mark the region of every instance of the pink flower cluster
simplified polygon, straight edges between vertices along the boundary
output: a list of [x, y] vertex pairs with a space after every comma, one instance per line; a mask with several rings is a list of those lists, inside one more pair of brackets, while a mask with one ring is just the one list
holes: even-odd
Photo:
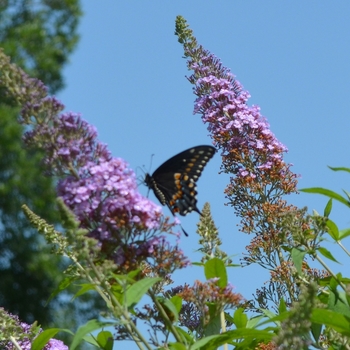
[[69, 176], [60, 181], [58, 187], [58, 193], [64, 200], [66, 204], [77, 216], [84, 228], [93, 228], [94, 237], [102, 240], [115, 238], [115, 234], [122, 229], [126, 228], [130, 229], [135, 228], [142, 230], [156, 229], [160, 227], [161, 208], [141, 195], [138, 191], [134, 172], [130, 169], [125, 161], [119, 158], [112, 158], [108, 160], [101, 159], [99, 163], [89, 162], [78, 170], [78, 176]]

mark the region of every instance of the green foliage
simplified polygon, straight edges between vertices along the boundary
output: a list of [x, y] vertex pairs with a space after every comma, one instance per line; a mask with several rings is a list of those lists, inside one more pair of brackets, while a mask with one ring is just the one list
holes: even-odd
[[[114, 335], [105, 327], [116, 327], [118, 338], [132, 340], [142, 349], [172, 349], [176, 350], [195, 349], [214, 350], [221, 346], [237, 349], [348, 349], [350, 342], [350, 279], [332, 271], [323, 258], [339, 263], [332, 251], [325, 247], [326, 237], [331, 239], [343, 249], [350, 258], [350, 254], [342, 242], [350, 233], [350, 229], [339, 230], [337, 224], [330, 219], [333, 198], [349, 207], [349, 194], [345, 191], [347, 199], [333, 191], [321, 188], [303, 189], [304, 192], [321, 194], [329, 198], [322, 217], [316, 212], [312, 215], [291, 206], [280, 206], [276, 216], [275, 207], [264, 203], [270, 214], [256, 232], [256, 237], [247, 252], [252, 255], [245, 262], [257, 263], [272, 274], [267, 288], [261, 290], [255, 301], [243, 301], [241, 296], [233, 292], [228, 280], [227, 268], [233, 265], [225, 252], [220, 249], [221, 244], [216, 227], [210, 213], [209, 205], [205, 206], [198, 228], [200, 250], [204, 258], [196, 265], [203, 269], [207, 282], [195, 281], [193, 286], [186, 285], [165, 290], [170, 278], [145, 261], [134, 269], [120, 269], [120, 265], [106, 259], [100, 245], [86, 235], [86, 230], [81, 229], [73, 214], [60, 201], [59, 208], [62, 230], [56, 230], [54, 226], [24, 205], [24, 213], [32, 224], [53, 246], [53, 250], [57, 255], [69, 257], [72, 263], [66, 271], [67, 277], [59, 285], [57, 291], [63, 291], [77, 281], [82, 281], [75, 296], [81, 298], [94, 291], [104, 301], [105, 317], [112, 322], [102, 322], [94, 319], [79, 327], [72, 339], [70, 349], [75, 349], [85, 341], [101, 349], [112, 350]], [[180, 42], [193, 50], [197, 43], [183, 18], [178, 16], [176, 30]], [[54, 327], [43, 332], [33, 341], [32, 348], [39, 349], [59, 331], [68, 331]], [[142, 319], [149, 327], [149, 342], [143, 335], [136, 324]], [[4, 313], [4, 318], [14, 334], [19, 331], [13, 319]], [[323, 270], [308, 266], [315, 261], [322, 265]], [[332, 168], [332, 170], [350, 172], [349, 168]], [[255, 213], [251, 212], [251, 223], [256, 220]], [[152, 301], [141, 309], [146, 298]], [[12, 173], [8, 181], [17, 181]], [[30, 339], [38, 334], [31, 330]], [[261, 202], [254, 202], [257, 207], [261, 206]], [[33, 330], [39, 331], [34, 323]], [[6, 185], [1, 190], [6, 191]]]
[[[53, 223], [58, 219], [54, 209], [55, 192], [53, 187], [52, 180], [43, 175], [43, 169], [40, 163], [41, 155], [32, 151], [25, 151], [21, 144], [21, 128], [16, 121], [16, 111], [5, 105], [0, 105], [0, 167], [0, 218], [1, 222], [0, 235], [0, 254], [3, 258], [0, 270], [0, 278], [2, 285], [0, 292], [0, 304], [8, 310], [20, 315], [22, 319], [32, 323], [36, 318], [42, 323], [47, 323], [51, 317], [45, 306], [49, 293], [57, 283], [57, 271], [62, 265], [59, 258], [51, 256], [49, 248], [44, 241], [30, 225], [22, 212], [21, 207], [24, 202]], [[32, 299], [35, 294], [36, 303], [23, 303], [23, 300]]]
[[[25, 203], [37, 213], [52, 223], [59, 222], [55, 207], [55, 193], [53, 180], [44, 175], [44, 170], [41, 162], [42, 156], [41, 152], [24, 150], [21, 138], [24, 129], [17, 122], [19, 110], [1, 90], [0, 95], [0, 242], [0, 253], [2, 260], [0, 271], [1, 288], [0, 293], [0, 305], [10, 311], [19, 315], [22, 320], [30, 323], [37, 319], [41, 325], [50, 323], [60, 308], [60, 302], [57, 298], [47, 307], [47, 303], [50, 293], [59, 282], [58, 272], [65, 264], [61, 258], [50, 255], [50, 249], [22, 213], [21, 206]], [[81, 12], [78, 0], [46, 1], [11, 0], [0, 3], [0, 45], [12, 60], [32, 75], [43, 80], [52, 92], [56, 92], [64, 86], [61, 70], [78, 41], [77, 26]], [[61, 315], [66, 322], [73, 319], [67, 315]], [[32, 303], [23, 302], [31, 299]]]
[[227, 284], [228, 279], [226, 270], [224, 262], [218, 258], [214, 258], [210, 260], [208, 260], [205, 264], [204, 269], [205, 275], [208, 280], [214, 278], [218, 278], [217, 285], [222, 288], [225, 288]]
[[[90, 320], [84, 325], [78, 328], [78, 329], [76, 333], [70, 346], [70, 350], [73, 350], [77, 348], [77, 347], [86, 336], [86, 340], [91, 338], [87, 337], [90, 333], [96, 330], [98, 330], [105, 327], [113, 326], [115, 324], [111, 322], [101, 322], [97, 320]], [[109, 349], [108, 333], [104, 333], [106, 332], [104, 330], [102, 336], [97, 335], [97, 340], [94, 342], [96, 346], [97, 344], [104, 346], [99, 348], [104, 349]], [[100, 343], [101, 340], [101, 344]]]
[[0, 6], [0, 41], [5, 53], [11, 57], [13, 61], [26, 70], [30, 75], [39, 78], [50, 88], [52, 94], [63, 88], [63, 79], [61, 73], [62, 68], [68, 60], [68, 56], [76, 46], [79, 38], [77, 32], [77, 28], [81, 14], [79, 0], [48, 0], [44, 1], [24, 0], [10, 0]]

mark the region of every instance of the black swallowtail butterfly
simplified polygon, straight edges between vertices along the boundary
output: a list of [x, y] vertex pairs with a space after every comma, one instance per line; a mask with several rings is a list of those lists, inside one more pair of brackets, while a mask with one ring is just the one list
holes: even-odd
[[146, 174], [144, 182], [149, 188], [153, 190], [155, 195], [162, 205], [167, 205], [174, 216], [177, 213], [184, 216], [192, 211], [202, 214], [197, 207], [196, 190], [196, 183], [208, 161], [212, 158], [216, 151], [214, 147], [205, 145], [193, 147], [178, 154], [168, 160], [155, 170], [153, 175]]

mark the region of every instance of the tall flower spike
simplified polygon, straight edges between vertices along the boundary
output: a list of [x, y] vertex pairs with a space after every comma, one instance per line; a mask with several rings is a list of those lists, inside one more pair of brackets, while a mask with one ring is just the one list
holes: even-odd
[[275, 136], [269, 128], [267, 121], [261, 114], [258, 106], [248, 106], [247, 101], [250, 95], [234, 77], [228, 68], [224, 67], [218, 58], [198, 45], [196, 40], [184, 19], [179, 16], [176, 22], [176, 33], [184, 47], [184, 51], [188, 67], [193, 73], [188, 79], [194, 86], [194, 92], [197, 97], [195, 103], [194, 113], [199, 113], [206, 124], [216, 147], [222, 151], [223, 171], [234, 175], [225, 191], [230, 204], [234, 207], [237, 215], [241, 217], [242, 231], [248, 233], [262, 234], [261, 230], [269, 222], [272, 235], [278, 234], [279, 230], [278, 224], [281, 213], [294, 210], [294, 206], [289, 206], [281, 199], [282, 195], [296, 192], [297, 176], [290, 171], [290, 166], [283, 161], [283, 154], [287, 149]]
[[202, 212], [202, 216], [200, 217], [200, 221], [197, 225], [198, 227], [197, 232], [201, 238], [200, 237], [199, 244], [203, 247], [199, 249], [203, 254], [201, 261], [203, 263], [215, 257], [221, 259], [225, 261], [227, 265], [231, 264], [232, 260], [228, 258], [226, 253], [220, 249], [222, 243], [220, 239], [218, 230], [215, 225], [211, 215], [209, 203], [205, 203]]

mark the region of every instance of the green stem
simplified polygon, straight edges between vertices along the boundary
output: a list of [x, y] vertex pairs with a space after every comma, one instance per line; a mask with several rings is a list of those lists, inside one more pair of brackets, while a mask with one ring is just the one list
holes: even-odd
[[337, 241], [338, 245], [340, 245], [341, 248], [345, 251], [348, 256], [350, 256], [350, 252], [345, 248], [341, 242], [342, 241]]
[[173, 324], [166, 313], [164, 309], [157, 299], [155, 295], [152, 291], [148, 291], [150, 292], [148, 293], [152, 300], [155, 304], [163, 319], [167, 325], [177, 341], [178, 342], [182, 344], [183, 344], [183, 339], [182, 339], [173, 325]]
[[124, 308], [110, 291], [110, 287], [109, 285], [102, 276], [100, 276], [99, 272], [96, 268], [95, 264], [90, 260], [89, 263], [95, 273], [95, 275], [99, 282], [101, 286], [103, 286], [105, 292], [107, 292], [110, 298], [109, 305], [111, 302], [117, 313], [115, 316], [117, 317], [121, 314], [125, 321], [125, 325], [128, 330], [130, 335], [133, 339], [140, 349], [143, 349], [142, 342], [148, 350], [153, 350], [150, 346], [147, 341], [140, 332], [130, 317], [128, 311]]
[[333, 272], [323, 261], [316, 253], [315, 257], [321, 264], [333, 277], [338, 283], [342, 289], [346, 292], [346, 287], [338, 278]]
[[[225, 315], [223, 309], [220, 314], [220, 318], [222, 333], [226, 332], [226, 328]], [[223, 346], [224, 350], [228, 350], [228, 346], [226, 342]]]

